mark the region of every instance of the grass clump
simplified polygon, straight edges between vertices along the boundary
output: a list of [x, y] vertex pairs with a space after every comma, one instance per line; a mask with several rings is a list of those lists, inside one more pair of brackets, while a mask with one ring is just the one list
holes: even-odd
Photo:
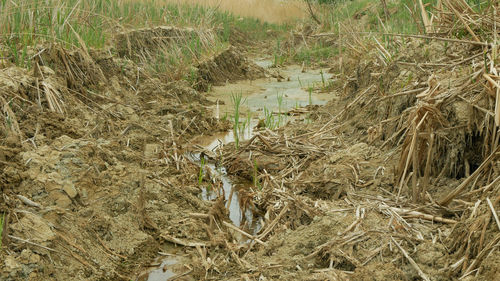
[[233, 126], [233, 131], [235, 142], [236, 147], [238, 150], [239, 146], [239, 138], [240, 132], [239, 133], [240, 114], [240, 108], [242, 104], [245, 100], [243, 99], [243, 95], [240, 91], [240, 93], [232, 93], [231, 95], [231, 99], [234, 107]]
[[326, 46], [323, 42], [319, 41], [320, 42], [315, 42], [312, 46], [300, 48], [301, 49], [297, 50], [293, 56], [294, 61], [301, 63], [305, 63], [308, 66], [312, 64], [324, 61], [332, 57], [339, 51], [331, 46]]

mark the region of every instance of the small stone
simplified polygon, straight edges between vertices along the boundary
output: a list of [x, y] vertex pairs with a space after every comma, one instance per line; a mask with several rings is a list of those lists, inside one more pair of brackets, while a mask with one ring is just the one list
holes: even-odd
[[62, 189], [63, 189], [70, 198], [75, 198], [78, 194], [78, 192], [73, 184], [68, 183], [64, 185]]
[[71, 205], [72, 201], [71, 200], [66, 194], [67, 193], [60, 191], [62, 190], [55, 190], [51, 192], [50, 191], [48, 198], [54, 202], [58, 207], [62, 208], [66, 208]]
[[86, 189], [84, 188], [82, 189], [81, 190], [81, 196], [83, 199], [87, 199], [88, 197], [88, 193]]
[[59, 195], [55, 201], [56, 205], [59, 207], [64, 208], [68, 208], [71, 204], [72, 203], [71, 199], [67, 196], [61, 193], [59, 193]]

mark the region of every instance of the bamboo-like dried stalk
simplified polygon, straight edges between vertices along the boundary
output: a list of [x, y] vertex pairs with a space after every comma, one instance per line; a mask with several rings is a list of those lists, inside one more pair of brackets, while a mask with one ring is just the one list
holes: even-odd
[[423, 0], [418, 0], [421, 13], [421, 17], [424, 24], [425, 30], [426, 33], [428, 34], [433, 32], [432, 24], [429, 19], [427, 12], [422, 1]]

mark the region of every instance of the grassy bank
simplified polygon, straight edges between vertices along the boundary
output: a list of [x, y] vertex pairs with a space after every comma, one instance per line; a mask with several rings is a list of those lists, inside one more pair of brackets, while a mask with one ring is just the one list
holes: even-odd
[[19, 66], [29, 67], [32, 56], [31, 48], [49, 42], [56, 42], [62, 44], [67, 48], [80, 47], [102, 48], [110, 43], [115, 33], [137, 28], [164, 25], [182, 27], [191, 27], [203, 29], [214, 29], [218, 35], [214, 44], [219, 46], [226, 44], [229, 40], [232, 28], [245, 32], [252, 39], [265, 39], [268, 30], [281, 31], [288, 28], [288, 24], [270, 24], [255, 18], [246, 17], [241, 18], [229, 12], [194, 4], [180, 4], [165, 0], [133, 1], [75, 0], [63, 1], [59, 0], [37, 1], [22, 0], [17, 2], [9, 1], [0, 1], [0, 56], [8, 59]]
[[[422, 0], [422, 4], [425, 10], [423, 14], [419, 1], [407, 0], [333, 0], [331, 1], [319, 1], [323, 4], [312, 5], [312, 12], [319, 21], [311, 25], [314, 30], [313, 41], [303, 46], [299, 46], [303, 40], [293, 48], [282, 51], [283, 61], [291, 60], [298, 63], [313, 64], [321, 64], [328, 60], [336, 57], [351, 48], [356, 48], [368, 42], [373, 42], [373, 37], [377, 38], [384, 48], [390, 48], [394, 37], [386, 34], [399, 34], [408, 35], [421, 34], [425, 35], [432, 34], [440, 36], [444, 34], [461, 39], [467, 39], [471, 34], [460, 22], [456, 25], [448, 25], [446, 17], [453, 17], [453, 13], [444, 14], [440, 12], [446, 8], [435, 0]], [[483, 22], [489, 20], [480, 18], [491, 5], [490, 1], [466, 0], [456, 2], [457, 7], [470, 10], [472, 17], [468, 26], [485, 39], [492, 40], [491, 32], [479, 29]], [[351, 46], [342, 43], [353, 40], [357, 42]], [[447, 27], [443, 28], [436, 24], [439, 20]]]

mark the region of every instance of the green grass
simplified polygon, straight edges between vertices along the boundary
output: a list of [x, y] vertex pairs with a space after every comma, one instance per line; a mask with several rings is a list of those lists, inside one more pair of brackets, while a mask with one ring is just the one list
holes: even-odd
[[305, 46], [297, 50], [293, 56], [293, 60], [299, 63], [304, 63], [309, 66], [313, 63], [316, 63], [324, 61], [339, 53], [337, 49], [330, 46], [325, 45], [323, 42], [319, 41], [320, 42], [316, 42], [311, 46]]
[[198, 179], [198, 184], [201, 185], [203, 181], [204, 175], [205, 158], [202, 156], [201, 155], [200, 162], [200, 167]]
[[[421, 23], [416, 22], [409, 10], [414, 8], [415, 0], [386, 0], [387, 8], [391, 14], [386, 21], [383, 7], [380, 0], [320, 0], [319, 2], [327, 3], [326, 8], [317, 9], [324, 12], [319, 14], [323, 23], [323, 29], [335, 32], [338, 28], [338, 22], [345, 22], [356, 17], [367, 17], [367, 25], [362, 26], [362, 31], [383, 32], [383, 28], [378, 17], [383, 20], [385, 26], [389, 32], [411, 34], [418, 33], [423, 27]], [[478, 14], [491, 5], [491, 0], [484, 1], [480, 0], [465, 0]], [[424, 5], [430, 4], [427, 9], [430, 18], [432, 13], [437, 13], [431, 9], [438, 0], [422, 0]], [[419, 22], [421, 17], [419, 8], [415, 11], [415, 16]]]
[[281, 66], [285, 63], [288, 56], [281, 50], [281, 42], [279, 38], [276, 41], [276, 47], [273, 54], [273, 66], [276, 67]]
[[278, 111], [277, 115], [274, 114], [272, 110], [270, 110], [266, 107], [263, 108], [264, 116], [264, 126], [267, 128], [272, 129], [276, 129], [282, 126], [287, 122], [287, 118], [285, 113], [283, 112], [285, 104], [284, 103], [284, 98], [283, 100], [284, 95], [281, 93], [277, 93], [277, 99]]
[[275, 122], [273, 114], [274, 113], [270, 110], [266, 108], [268, 107], [264, 107], [263, 112], [264, 110], [264, 124], [266, 128], [273, 129], [275, 128]]
[[259, 188], [257, 189], [262, 190], [262, 186], [259, 180], [258, 175], [258, 167], [257, 162], [254, 158], [253, 169], [253, 179], [254, 187]]
[[252, 117], [252, 113], [250, 110], [246, 115], [245, 119], [244, 119], [239, 128], [241, 133], [244, 133], [245, 128], [246, 129], [250, 130]]
[[[321, 13], [325, 29], [334, 30], [338, 30], [338, 22], [346, 23], [346, 21], [367, 17], [367, 25], [362, 25], [363, 31], [381, 32], [383, 29], [378, 18], [385, 19], [384, 9], [379, 0], [336, 0], [335, 4], [331, 5], [332, 9], [322, 9], [328, 12]], [[401, 33], [414, 33], [418, 32], [418, 28], [408, 8], [413, 8], [413, 0], [388, 1], [387, 6], [388, 10], [392, 13], [384, 24], [386, 28], [392, 32]], [[431, 3], [435, 3], [435, 0], [423, 0], [423, 4]], [[420, 18], [420, 13], [416, 15]]]
[[314, 87], [310, 86], [308, 88], [308, 97], [309, 105], [312, 105], [313, 104], [312, 97], [313, 88]]
[[[229, 42], [231, 33], [235, 28], [244, 32], [249, 39], [259, 40], [268, 37], [266, 30], [281, 31], [289, 29], [289, 25], [269, 24], [253, 18], [241, 18], [227, 12], [195, 5], [165, 3], [160, 0], [131, 1], [103, 0], [24, 0], [16, 1], [0, 0], [0, 44], [4, 45], [0, 50], [0, 56], [9, 57], [19, 66], [30, 67], [30, 56], [33, 52], [33, 47], [48, 42], [58, 42], [68, 49], [84, 44], [88, 47], [97, 48], [102, 48], [110, 43], [115, 33], [130, 29], [164, 25], [181, 27], [212, 28], [217, 31], [217, 42], [219, 46]], [[181, 51], [182, 57], [177, 54], [173, 56], [159, 54], [159, 59], [154, 66], [158, 72], [166, 71], [165, 65], [176, 63], [189, 63], [195, 58], [206, 51], [199, 42], [199, 38], [192, 38]]]
[[233, 93], [231, 94], [231, 98], [233, 105], [234, 109], [233, 122], [233, 131], [235, 142], [236, 147], [238, 150], [239, 146], [239, 137], [240, 133], [239, 131], [240, 123], [239, 118], [240, 120], [240, 108], [241, 106], [245, 101], [241, 92], [239, 93]]

